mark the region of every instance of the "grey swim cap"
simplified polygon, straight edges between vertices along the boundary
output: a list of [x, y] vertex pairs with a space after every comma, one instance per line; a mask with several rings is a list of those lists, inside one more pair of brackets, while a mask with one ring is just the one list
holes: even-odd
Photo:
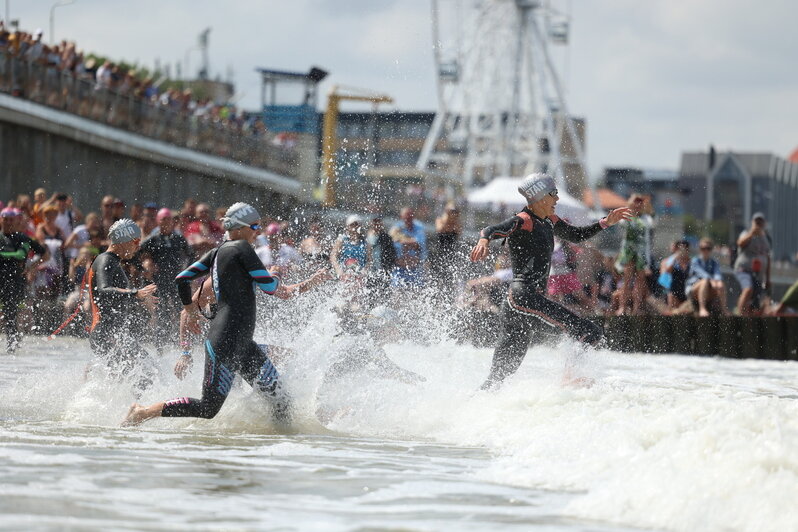
[[246, 203], [238, 202], [229, 207], [221, 221], [225, 230], [230, 230], [242, 227], [247, 227], [259, 221], [261, 217], [254, 207]]
[[141, 237], [141, 231], [134, 221], [130, 219], [124, 218], [117, 221], [110, 226], [108, 233], [108, 237], [112, 244], [122, 244]]
[[545, 195], [557, 190], [556, 183], [552, 177], [543, 173], [536, 173], [526, 176], [518, 187], [518, 191], [526, 198], [528, 202], [533, 203], [543, 199]]

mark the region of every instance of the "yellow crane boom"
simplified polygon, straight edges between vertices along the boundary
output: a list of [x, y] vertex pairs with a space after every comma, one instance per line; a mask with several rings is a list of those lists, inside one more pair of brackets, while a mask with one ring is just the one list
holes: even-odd
[[323, 205], [327, 207], [335, 207], [336, 199], [336, 188], [337, 182], [336, 165], [337, 137], [337, 126], [340, 102], [349, 101], [370, 102], [374, 104], [387, 103], [393, 103], [393, 99], [389, 95], [377, 94], [360, 94], [340, 92], [341, 88], [334, 86], [330, 92], [323, 122], [322, 141], [322, 182], [325, 187]]

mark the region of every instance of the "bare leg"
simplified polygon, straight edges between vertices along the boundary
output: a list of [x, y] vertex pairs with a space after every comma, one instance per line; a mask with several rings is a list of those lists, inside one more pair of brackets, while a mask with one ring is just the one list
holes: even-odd
[[647, 289], [645, 271], [641, 270], [635, 273], [635, 282], [633, 296], [633, 314], [638, 315], [642, 314], [642, 304], [644, 300]]
[[697, 297], [699, 305], [699, 317], [709, 317], [710, 315], [708, 308], [708, 303], [711, 298], [711, 287], [708, 280], [700, 280], [694, 288], [697, 292]]
[[713, 289], [714, 287], [720, 308], [720, 309], [724, 316], [730, 315], [727, 304], [727, 299], [726, 288], [722, 281], [712, 281]]
[[753, 293], [753, 288], [747, 288], [742, 291], [738, 300], [738, 313], [742, 316], [747, 316], [751, 315], [751, 309], [749, 308]]
[[634, 264], [631, 262], [624, 267], [623, 280], [623, 285], [621, 291], [619, 306], [618, 310], [616, 314], [619, 316], [626, 314], [626, 306], [628, 302], [632, 281]]
[[135, 403], [131, 406], [125, 419], [122, 423], [121, 426], [125, 427], [138, 425], [149, 419], [156, 417], [160, 417], [165, 404], [164, 402], [159, 402], [147, 407], [145, 407], [137, 403]]

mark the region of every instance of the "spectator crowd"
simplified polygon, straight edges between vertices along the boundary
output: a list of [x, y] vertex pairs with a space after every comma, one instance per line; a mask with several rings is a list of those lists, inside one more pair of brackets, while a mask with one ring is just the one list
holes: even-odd
[[[20, 293], [18, 300], [2, 300], [8, 342], [17, 339], [17, 320], [21, 329], [48, 335], [81, 304], [88, 311], [89, 301], [84, 297], [86, 273], [93, 259], [108, 247], [107, 231], [114, 222], [124, 217], [133, 219], [142, 231], [141, 251], [125, 266], [136, 287], [152, 283], [158, 285], [157, 338], [172, 338], [181, 306], [172, 282], [176, 274], [202, 254], [222, 243], [226, 235], [219, 222], [226, 209], [188, 198], [176, 209], [153, 202], [129, 204], [114, 195], [105, 195], [95, 211], [85, 212], [65, 193], [49, 194], [41, 187], [30, 196], [23, 194], [0, 206], [2, 225], [0, 257], [0, 281]], [[368, 283], [400, 305], [411, 306], [418, 291], [428, 288], [442, 307], [464, 314], [498, 313], [512, 276], [506, 246], [500, 246], [487, 270], [468, 261], [459, 209], [451, 202], [429, 228], [415, 217], [413, 208], [403, 207], [395, 224], [374, 213], [366, 219], [355, 213], [340, 221], [325, 220], [319, 215], [290, 222], [266, 217], [254, 247], [266, 269], [289, 281], [305, 277], [327, 263], [340, 278], [368, 273]], [[728, 314], [727, 291], [711, 239], [700, 239], [698, 255], [692, 256], [688, 240], [673, 242], [672, 254], [657, 262], [649, 253], [653, 220], [646, 198], [635, 194], [628, 203], [638, 216], [627, 224], [619, 253], [608, 256], [589, 243], [555, 242], [547, 295], [583, 315], [620, 314], [692, 314], [699, 316]], [[789, 311], [789, 307], [771, 305], [769, 298], [769, 240], [763, 215], [755, 214], [749, 228], [740, 235], [734, 273], [742, 289], [737, 305], [742, 316]]]
[[[259, 114], [247, 114], [229, 102], [215, 102], [211, 97], [196, 97], [191, 88], [182, 88], [157, 71], [154, 77], [133, 67], [88, 55], [78, 49], [75, 42], [62, 41], [58, 44], [45, 45], [41, 28], [33, 32], [9, 31], [0, 20], [0, 91], [160, 139], [224, 156], [233, 156], [259, 166], [266, 166], [266, 162], [259, 159], [257, 150], [249, 149], [258, 146], [263, 152], [267, 147], [284, 156], [296, 146], [290, 139], [268, 134]], [[244, 140], [247, 144], [246, 152], [239, 146]]]

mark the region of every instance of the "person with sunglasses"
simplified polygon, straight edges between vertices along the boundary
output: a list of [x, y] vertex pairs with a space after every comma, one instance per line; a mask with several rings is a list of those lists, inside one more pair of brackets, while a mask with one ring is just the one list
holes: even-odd
[[699, 242], [700, 255], [692, 258], [690, 268], [690, 276], [687, 281], [686, 292], [687, 296], [697, 303], [699, 309], [698, 313], [699, 317], [710, 317], [710, 308], [716, 308], [724, 315], [729, 315], [727, 307], [726, 288], [723, 281], [719, 263], [711, 256], [715, 244], [708, 238], [702, 238]]
[[550, 175], [538, 173], [525, 177], [518, 188], [528, 205], [516, 215], [498, 224], [484, 228], [477, 243], [469, 256], [474, 263], [488, 256], [490, 240], [506, 239], [508, 243], [513, 276], [508, 294], [502, 308], [502, 330], [499, 343], [495, 350], [489, 375], [481, 389], [495, 388], [518, 369], [526, 353], [533, 329], [541, 327], [554, 331], [563, 331], [582, 342], [595, 345], [604, 337], [601, 328], [590, 321], [579, 316], [546, 296], [555, 236], [570, 242], [579, 242], [592, 237], [604, 229], [632, 216], [631, 208], [625, 207], [618, 208], [596, 223], [583, 227], [572, 226], [555, 215], [555, 207], [559, 198], [555, 181]]
[[[268, 294], [285, 300], [302, 293], [331, 278], [326, 269], [321, 269], [307, 280], [293, 285], [286, 285], [265, 270], [252, 245], [261, 229], [261, 217], [255, 208], [240, 201], [230, 206], [222, 220], [223, 226], [230, 238], [217, 248], [209, 251], [175, 278], [183, 306], [186, 323], [197, 322], [199, 311], [192, 300], [191, 281], [209, 274], [216, 301], [216, 306], [205, 342], [205, 373], [201, 399], [182, 397], [144, 407], [135, 403], [131, 407], [123, 425], [135, 425], [154, 417], [188, 417], [213, 418], [220, 410], [231, 388], [235, 373], [239, 374], [257, 390], [271, 397], [275, 397], [279, 377], [266, 351], [260, 348], [253, 339], [256, 319], [256, 304], [253, 286]], [[290, 413], [276, 406], [275, 414], [287, 422]], [[184, 353], [183, 357], [190, 357], [190, 353]]]

